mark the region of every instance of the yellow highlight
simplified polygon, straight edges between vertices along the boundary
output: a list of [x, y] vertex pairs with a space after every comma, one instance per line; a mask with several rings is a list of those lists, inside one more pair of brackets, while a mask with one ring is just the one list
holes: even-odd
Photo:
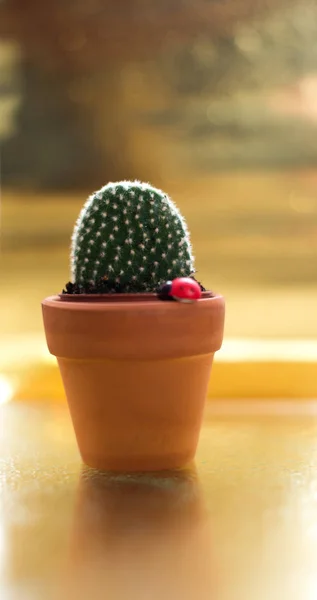
[[312, 399], [317, 398], [317, 362], [273, 361], [241, 361], [231, 362], [220, 362], [215, 361], [208, 391], [208, 398], [249, 399]]
[[[244, 362], [224, 363], [220, 362], [215, 362], [208, 390], [208, 398], [247, 399], [257, 398], [286, 399], [308, 399], [317, 398], [317, 363], [264, 362]], [[13, 396], [15, 400], [61, 401], [65, 401], [65, 396], [63, 386], [57, 365], [36, 365], [21, 377], [19, 384]]]
[[[211, 378], [208, 389], [208, 398], [246, 399], [250, 398], [283, 399], [308, 399], [317, 398], [317, 340], [279, 340], [237, 339], [225, 339], [222, 349], [216, 354]], [[65, 402], [65, 396], [63, 386], [55, 357], [49, 355], [43, 334], [31, 336], [10, 336], [3, 345], [6, 351], [0, 354], [0, 404], [13, 400]]]
[[10, 378], [4, 375], [0, 374], [0, 405], [8, 402], [12, 400], [14, 396], [14, 387], [13, 383], [10, 379]]

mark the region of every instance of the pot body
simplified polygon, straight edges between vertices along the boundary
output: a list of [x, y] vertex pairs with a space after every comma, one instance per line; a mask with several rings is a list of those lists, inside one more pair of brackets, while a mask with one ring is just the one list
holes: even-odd
[[214, 353], [221, 347], [224, 322], [224, 299], [220, 296], [204, 298], [191, 305], [140, 298], [116, 302], [113, 297], [109, 302], [79, 301], [66, 301], [56, 295], [43, 301], [42, 306], [45, 331], [49, 351], [57, 357], [79, 448], [83, 461], [91, 467], [109, 471], [151, 471], [178, 468], [192, 461], [196, 451]]

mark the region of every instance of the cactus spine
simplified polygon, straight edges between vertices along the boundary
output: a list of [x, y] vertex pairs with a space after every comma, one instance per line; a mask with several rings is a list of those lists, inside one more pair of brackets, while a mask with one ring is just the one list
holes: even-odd
[[93, 285], [102, 280], [113, 281], [126, 291], [148, 292], [155, 291], [160, 284], [167, 280], [182, 276], [188, 276], [194, 272], [194, 260], [191, 250], [189, 235], [185, 221], [172, 200], [163, 192], [146, 183], [125, 181], [109, 183], [90, 196], [81, 211], [73, 232], [71, 250], [71, 269], [73, 282], [80, 286]]

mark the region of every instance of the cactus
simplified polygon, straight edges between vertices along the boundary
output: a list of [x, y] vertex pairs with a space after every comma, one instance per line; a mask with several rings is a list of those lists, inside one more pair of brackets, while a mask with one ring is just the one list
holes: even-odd
[[[194, 271], [194, 262], [186, 223], [172, 200], [163, 192], [146, 183], [122, 181], [107, 184], [89, 197], [82, 209], [73, 231], [71, 250], [71, 268], [73, 285], [80, 291], [86, 290], [90, 286], [91, 290], [135, 292], [153, 292], [164, 282], [180, 276], [190, 276]], [[107, 282], [103, 288], [101, 282]]]

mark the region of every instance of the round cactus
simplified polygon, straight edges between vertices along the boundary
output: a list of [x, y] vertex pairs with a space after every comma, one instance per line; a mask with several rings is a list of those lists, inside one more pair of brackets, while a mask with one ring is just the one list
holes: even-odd
[[155, 291], [162, 282], [178, 277], [191, 275], [194, 271], [194, 262], [186, 223], [172, 200], [163, 192], [146, 183], [122, 181], [107, 184], [89, 197], [82, 210], [76, 223], [72, 237], [71, 258], [71, 267], [73, 283], [80, 287], [92, 286], [101, 281], [109, 281], [119, 285], [121, 290], [138, 292]]

